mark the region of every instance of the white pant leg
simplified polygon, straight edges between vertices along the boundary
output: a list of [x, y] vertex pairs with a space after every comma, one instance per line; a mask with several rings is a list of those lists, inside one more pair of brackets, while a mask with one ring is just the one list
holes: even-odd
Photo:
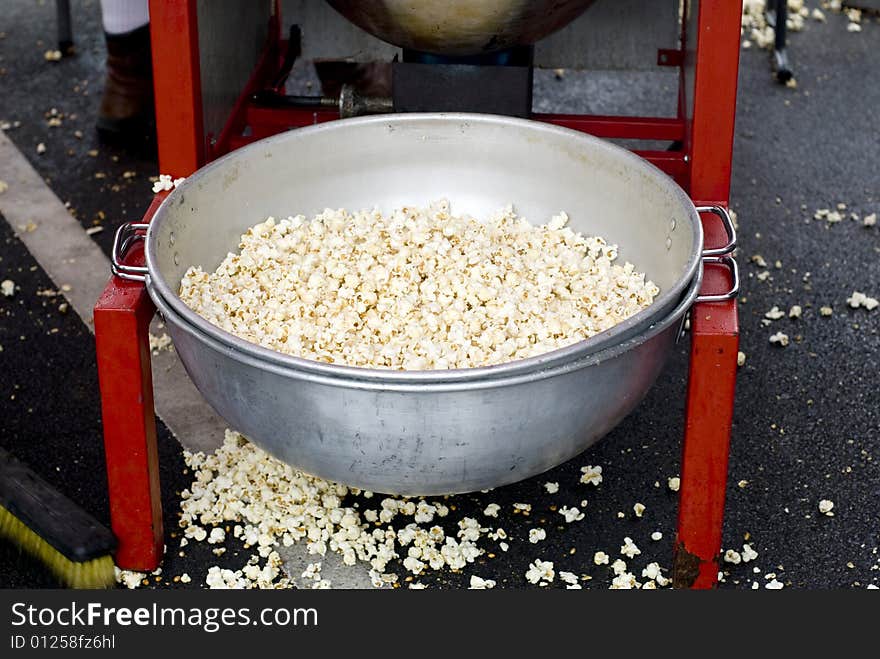
[[110, 34], [124, 34], [139, 28], [149, 23], [149, 0], [101, 0], [101, 5], [104, 31]]

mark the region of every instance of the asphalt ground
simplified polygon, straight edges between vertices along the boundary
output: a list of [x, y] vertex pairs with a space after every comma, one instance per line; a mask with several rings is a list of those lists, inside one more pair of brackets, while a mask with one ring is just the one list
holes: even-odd
[[[766, 52], [751, 50], [742, 53], [731, 206], [739, 213], [743, 291], [741, 299], [741, 348], [748, 358], [739, 375], [723, 545], [739, 549], [746, 537], [759, 555], [753, 563], [728, 566], [722, 587], [748, 588], [771, 572], [789, 588], [833, 588], [879, 584], [880, 498], [878, 383], [880, 310], [848, 309], [845, 300], [855, 290], [880, 297], [880, 229], [847, 219], [834, 225], [812, 219], [815, 210], [844, 203], [861, 217], [880, 210], [880, 149], [876, 109], [880, 103], [880, 25], [866, 21], [862, 33], [847, 33], [843, 17], [831, 15], [827, 24], [809, 23], [805, 31], [791, 36], [791, 54], [798, 82], [797, 90], [780, 87], [771, 80]], [[613, 575], [608, 568], [593, 565], [592, 554], [599, 549], [615, 558], [626, 535], [643, 550], [628, 566], [636, 575], [651, 560], [670, 568], [677, 498], [665, 485], [667, 477], [678, 475], [687, 363], [687, 342], [675, 349], [668, 366], [642, 405], [607, 437], [579, 457], [542, 476], [488, 493], [454, 497], [454, 518], [480, 515], [489, 501], [502, 505], [499, 522], [513, 538], [508, 552], [482, 557], [461, 573], [427, 573], [418, 579], [430, 587], [465, 587], [471, 573], [498, 581], [498, 587], [524, 588], [527, 565], [536, 558], [555, 561], [555, 568], [592, 576], [584, 587], [607, 587]], [[13, 123], [6, 132], [84, 227], [105, 227], [93, 237], [106, 253], [116, 225], [139, 217], [151, 198], [148, 177], [159, 173], [148, 144], [133, 151], [99, 144], [93, 128], [102, 81], [103, 48], [96, 0], [74, 3], [77, 56], [52, 64], [42, 54], [54, 44], [54, 8], [51, 2], [16, 0], [6, 3], [0, 21], [0, 120]], [[14, 235], [29, 228], [0, 224], [0, 279], [14, 279], [17, 293], [0, 301], [0, 443], [106, 524], [108, 513], [93, 338], [77, 315], [58, 311], [62, 298], [38, 296], [37, 291], [57, 288]], [[201, 587], [209, 565], [239, 568], [250, 553], [228, 541], [228, 553], [216, 558], [205, 543], [190, 543], [183, 557], [170, 550], [155, 585], [172, 585], [172, 576], [187, 572], [193, 579], [188, 587]], [[162, 489], [169, 548], [173, 548], [179, 492], [189, 484], [179, 445], [160, 421], [159, 436]], [[0, 543], [0, 586], [17, 588], [55, 585], [44, 569], [7, 543]], [[544, 81], [541, 88], [578, 111], [578, 86], [591, 84], [583, 76], [567, 75], [560, 81]], [[585, 520], [567, 525], [550, 506], [577, 505], [586, 498]], [[796, 303], [804, 308], [801, 320], [781, 319], [764, 326], [764, 314], [775, 305], [786, 311]], [[598, 488], [578, 484], [581, 465], [602, 465], [605, 479]], [[527, 542], [528, 528], [545, 527], [548, 538], [537, 545]], [[780, 329], [792, 338], [787, 348], [770, 345], [768, 337]], [[619, 103], [620, 86], [613, 86], [595, 102]], [[834, 517], [818, 514], [819, 499], [834, 500]], [[511, 513], [514, 501], [533, 504], [529, 517]], [[560, 482], [560, 492], [551, 496], [542, 489], [546, 481]], [[60, 127], [46, 124], [53, 107], [63, 117]], [[770, 266], [762, 269], [748, 259], [760, 253]], [[640, 520], [632, 511], [636, 501], [647, 507]], [[818, 308], [831, 305], [834, 315], [820, 318]], [[648, 538], [655, 529], [664, 534], [658, 543]]]

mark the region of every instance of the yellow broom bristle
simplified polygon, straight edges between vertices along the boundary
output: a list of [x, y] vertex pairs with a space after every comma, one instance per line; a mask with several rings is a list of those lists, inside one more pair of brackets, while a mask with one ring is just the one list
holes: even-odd
[[7, 538], [19, 547], [39, 560], [64, 584], [72, 588], [83, 589], [107, 588], [115, 584], [114, 564], [112, 556], [108, 555], [81, 562], [72, 561], [56, 549], [4, 507], [0, 506], [0, 535]]

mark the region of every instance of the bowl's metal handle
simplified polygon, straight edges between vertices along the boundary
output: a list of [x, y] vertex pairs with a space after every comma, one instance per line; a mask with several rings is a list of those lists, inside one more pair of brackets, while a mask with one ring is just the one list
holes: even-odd
[[696, 212], [701, 213], [710, 212], [718, 216], [721, 220], [728, 238], [727, 245], [717, 248], [705, 249], [702, 253], [704, 257], [711, 256], [720, 256], [729, 254], [736, 248], [737, 240], [736, 231], [728, 210], [720, 206], [705, 206], [701, 207], [696, 207]]
[[740, 288], [740, 281], [738, 267], [735, 259], [732, 254], [737, 244], [736, 230], [731, 217], [727, 209], [721, 206], [703, 206], [695, 208], [698, 213], [710, 212], [718, 216], [721, 220], [727, 236], [727, 243], [722, 247], [706, 249], [702, 251], [702, 260], [703, 264], [711, 263], [725, 265], [731, 270], [733, 282], [730, 290], [722, 294], [700, 295], [695, 299], [695, 303], [712, 302], [721, 302], [736, 298]]
[[730, 290], [722, 294], [698, 295], [693, 303], [716, 302], [720, 302], [730, 300], [736, 298], [740, 289], [740, 280], [738, 267], [735, 258], [729, 254], [725, 254], [720, 256], [704, 256], [702, 260], [704, 265], [710, 263], [726, 265], [731, 271], [733, 281]]
[[143, 223], [124, 223], [116, 231], [111, 252], [111, 270], [114, 275], [126, 280], [144, 282], [148, 271], [148, 267], [127, 265], [123, 263], [126, 254], [134, 242], [145, 239], [145, 231], [149, 228], [149, 224]]

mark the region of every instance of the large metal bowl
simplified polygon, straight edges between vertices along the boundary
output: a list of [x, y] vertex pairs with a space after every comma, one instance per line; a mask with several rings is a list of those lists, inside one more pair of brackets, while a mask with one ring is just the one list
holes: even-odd
[[[691, 200], [664, 174], [630, 152], [590, 136], [536, 122], [486, 115], [411, 114], [352, 119], [289, 132], [243, 148], [197, 172], [167, 198], [152, 220], [146, 240], [147, 288], [165, 317], [181, 359], [202, 394], [230, 424], [278, 458], [316, 475], [377, 491], [404, 494], [436, 494], [478, 490], [524, 479], [569, 459], [608, 432], [637, 404], [656, 378], [699, 284], [702, 229]], [[330, 206], [353, 209], [376, 206], [386, 210], [405, 204], [423, 204], [444, 195], [451, 199], [454, 209], [482, 216], [509, 202], [535, 222], [561, 210], [569, 212], [572, 228], [619, 243], [621, 258], [632, 261], [660, 286], [662, 292], [648, 309], [588, 340], [540, 356], [491, 367], [442, 371], [394, 371], [329, 365], [278, 353], [232, 336], [196, 315], [176, 296], [181, 277], [191, 264], [213, 271], [248, 227], [270, 215], [311, 214]]]
[[187, 372], [205, 398], [234, 427], [275, 457], [308, 473], [375, 492], [404, 495], [435, 495], [467, 492], [502, 486], [539, 474], [569, 460], [613, 429], [642, 400], [659, 374], [681, 332], [683, 321], [699, 290], [702, 279], [701, 269], [673, 311], [640, 335], [580, 359], [533, 374], [513, 375], [492, 380], [389, 383], [324, 376], [265, 361], [211, 338], [180, 317], [160, 296], [154, 298]]
[[517, 45], [531, 44], [566, 26], [592, 4], [595, 0], [453, 0], [446, 2], [431, 0], [328, 0], [329, 4], [360, 28], [389, 43], [405, 48], [443, 55], [464, 56], [491, 52]]

